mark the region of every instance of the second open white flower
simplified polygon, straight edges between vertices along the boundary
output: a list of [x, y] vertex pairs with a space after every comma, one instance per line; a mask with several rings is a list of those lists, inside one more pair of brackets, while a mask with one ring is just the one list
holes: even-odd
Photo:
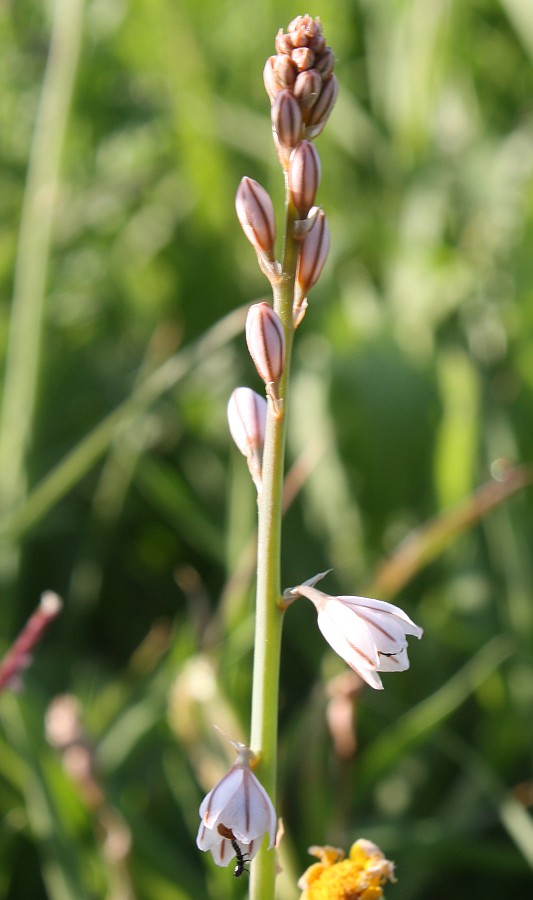
[[406, 638], [408, 634], [421, 638], [423, 631], [398, 607], [388, 602], [356, 596], [331, 596], [308, 584], [303, 584], [291, 590], [292, 595], [301, 595], [311, 600], [317, 609], [319, 629], [334, 651], [371, 686], [377, 689], [384, 688], [378, 672], [404, 671], [410, 667], [407, 652], [408, 646]]

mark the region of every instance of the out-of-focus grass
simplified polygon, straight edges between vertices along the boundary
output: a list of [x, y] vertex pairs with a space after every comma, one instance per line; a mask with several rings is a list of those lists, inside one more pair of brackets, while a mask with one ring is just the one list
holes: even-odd
[[[196, 852], [198, 802], [229, 762], [211, 725], [246, 741], [249, 708], [253, 596], [250, 542], [255, 516], [253, 490], [226, 432], [225, 403], [236, 384], [259, 385], [239, 334], [243, 305], [268, 293], [234, 217], [233, 196], [242, 174], [260, 179], [279, 203], [282, 194], [261, 74], [278, 28], [305, 10], [293, 4], [168, 0], [85, 0], [72, 99], [44, 78], [59, 1], [11, 0], [0, 7], [0, 262], [4, 448], [18, 436], [8, 423], [17, 418], [24, 437], [2, 471], [0, 640], [6, 648], [46, 587], [62, 594], [66, 608], [40, 645], [21, 694], [0, 697], [0, 894], [7, 898], [180, 900], [245, 896], [246, 886]], [[411, 650], [412, 668], [377, 694], [337, 678], [344, 670], [323, 645], [310, 606], [295, 604], [287, 613], [282, 672], [279, 809], [285, 824], [279, 897], [293, 900], [309, 843], [350, 844], [358, 835], [375, 839], [396, 862], [399, 881], [387, 895], [403, 900], [531, 893], [533, 859], [531, 750], [533, 713], [532, 500], [528, 486], [493, 484], [497, 502], [480, 507], [480, 486], [508, 471], [525, 473], [533, 458], [533, 105], [533, 21], [529, 1], [326, 0], [315, 10], [336, 53], [341, 94], [330, 124], [317, 143], [324, 167], [319, 199], [328, 213], [333, 239], [330, 260], [297, 336], [288, 459], [297, 488], [285, 517], [283, 567], [287, 586], [334, 565], [325, 589], [354, 593], [373, 583], [425, 626], [425, 638]], [[52, 129], [44, 161], [47, 180], [59, 172], [49, 236], [29, 262], [23, 235], [47, 226], [29, 204], [43, 90], [66, 112], [64, 132]], [[48, 741], [45, 721], [53, 699], [66, 693], [79, 701], [83, 741], [71, 752]], [[34, 278], [27, 302], [36, 309], [27, 337], [13, 329], [11, 298]], [[11, 401], [25, 385], [5, 367], [14, 354], [24, 378], [35, 381], [35, 400]], [[64, 58], [76, 62], [76, 22]]]

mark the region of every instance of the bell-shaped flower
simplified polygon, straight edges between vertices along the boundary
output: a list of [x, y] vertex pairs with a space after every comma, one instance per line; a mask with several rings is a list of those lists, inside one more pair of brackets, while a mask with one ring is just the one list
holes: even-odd
[[355, 596], [332, 596], [324, 593], [308, 583], [292, 589], [290, 594], [304, 596], [311, 600], [317, 609], [319, 629], [332, 648], [366, 683], [377, 689], [384, 688], [378, 672], [404, 671], [409, 668], [406, 634], [422, 637], [423, 631], [399, 607], [387, 602]]
[[242, 874], [244, 861], [253, 860], [260, 847], [264, 836], [268, 834], [270, 850], [274, 847], [276, 835], [276, 813], [268, 794], [250, 769], [250, 764], [253, 754], [245, 745], [232, 742], [239, 752], [236, 763], [203, 800], [199, 810], [201, 821], [197, 837], [197, 846], [204, 851], [210, 851], [215, 863], [220, 866], [227, 866], [233, 857], [238, 856], [234, 875]]

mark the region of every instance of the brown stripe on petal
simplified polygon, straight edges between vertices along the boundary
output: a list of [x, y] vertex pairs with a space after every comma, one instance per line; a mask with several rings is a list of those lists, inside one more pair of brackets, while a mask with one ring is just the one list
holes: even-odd
[[[262, 204], [262, 199], [258, 190], [255, 189], [255, 184], [250, 184], [250, 191], [256, 202], [256, 207], [255, 211], [262, 222], [261, 230], [256, 229], [255, 222], [252, 223], [257, 233], [256, 237], [261, 248], [267, 254], [271, 255], [271, 250], [274, 240], [271, 229], [271, 225], [269, 217]], [[268, 239], [265, 243], [264, 234], [268, 234]], [[263, 240], [259, 239], [263, 235]]]
[[388, 632], [380, 625], [376, 624], [374, 620], [371, 617], [363, 615], [365, 614], [357, 611], [356, 615], [361, 619], [367, 623], [370, 627], [378, 631], [388, 639], [397, 644], [397, 638], [396, 638]]
[[244, 793], [245, 813], [245, 820], [246, 832], [249, 833], [250, 823], [250, 781], [249, 777], [250, 773], [248, 769], [243, 770], [243, 779], [242, 788]]
[[[348, 641], [347, 643], [351, 650], [362, 659], [364, 660], [367, 665], [371, 668], [375, 669], [376, 667], [375, 662], [372, 660], [355, 645]], [[353, 668], [355, 666], [350, 666]]]

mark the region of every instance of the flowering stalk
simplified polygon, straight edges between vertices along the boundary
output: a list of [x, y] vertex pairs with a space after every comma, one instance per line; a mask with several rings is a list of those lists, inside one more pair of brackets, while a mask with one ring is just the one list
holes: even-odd
[[[246, 325], [246, 338], [250, 355], [264, 384], [267, 400], [247, 387], [236, 388], [228, 404], [228, 425], [237, 446], [245, 457], [258, 494], [258, 537], [256, 607], [250, 748], [235, 744], [239, 754], [236, 764], [200, 805], [199, 849], [210, 851], [217, 865], [225, 866], [235, 857], [234, 876], [241, 876], [250, 862], [250, 900], [274, 900], [276, 865], [273, 849], [276, 817], [272, 803], [276, 790], [278, 701], [281, 635], [284, 610], [302, 596], [315, 604], [319, 629], [330, 645], [372, 688], [383, 688], [379, 672], [403, 671], [409, 667], [406, 635], [422, 636], [422, 630], [403, 611], [389, 603], [357, 596], [330, 596], [314, 587], [327, 573], [318, 574], [281, 595], [280, 576], [282, 497], [291, 354], [294, 333], [306, 313], [308, 293], [319, 279], [329, 251], [330, 235], [324, 211], [314, 205], [322, 171], [319, 156], [311, 141], [322, 132], [337, 97], [338, 87], [333, 71], [334, 55], [326, 45], [319, 19], [299, 15], [276, 39], [277, 55], [269, 58], [264, 70], [265, 87], [270, 98], [273, 139], [285, 177], [285, 226], [281, 262], [276, 259], [276, 230], [273, 204], [266, 190], [257, 181], [244, 177], [237, 190], [236, 211], [244, 233], [256, 252], [260, 268], [271, 283], [274, 304], [261, 301], [250, 308]], [[303, 884], [306, 900], [329, 896], [378, 900], [383, 882], [393, 876], [392, 866], [375, 846], [361, 841], [351, 847], [350, 860], [342, 861], [338, 851], [317, 854], [323, 863], [315, 865]]]
[[[319, 62], [325, 47], [321, 23], [306, 15], [292, 21], [285, 36], [281, 31], [276, 42], [277, 56], [270, 58], [265, 69], [265, 85], [271, 99], [274, 142], [285, 174], [285, 228], [279, 276], [272, 278], [273, 308], [283, 327], [285, 335], [283, 370], [277, 385], [277, 403], [269, 403], [268, 407], [263, 454], [262, 485], [258, 508], [258, 547], [251, 736], [251, 747], [259, 756], [258, 775], [268, 794], [273, 798], [276, 792], [277, 736], [280, 653], [283, 612], [281, 600], [280, 571], [282, 498], [291, 355], [295, 326], [293, 307], [295, 303], [297, 269], [302, 245], [296, 225], [301, 215], [294, 202], [297, 196], [301, 210], [312, 189], [308, 185], [312, 178], [309, 174], [309, 166], [305, 166], [305, 186], [297, 185], [295, 172], [291, 180], [288, 173], [291, 153], [306, 135], [303, 126], [308, 115], [309, 100], [301, 101], [293, 90], [304, 64], [296, 55], [308, 48], [307, 62]], [[251, 869], [250, 900], [274, 898], [275, 858], [264, 843]], [[316, 99], [322, 88], [322, 76], [316, 72]], [[319, 162], [316, 154], [315, 165], [315, 183], [318, 188]], [[329, 115], [332, 103], [325, 114]]]
[[[255, 180], [244, 176], [237, 191], [236, 212], [245, 235], [257, 254], [258, 264], [272, 286], [273, 305], [263, 302], [251, 307], [245, 333], [250, 354], [264, 385], [267, 398], [266, 421], [261, 398], [248, 388], [236, 388], [228, 405], [228, 420], [233, 438], [247, 461], [258, 495], [258, 549], [251, 731], [251, 751], [261, 784], [270, 798], [276, 795], [278, 697], [282, 619], [287, 603], [281, 598], [280, 577], [281, 524], [289, 376], [293, 336], [307, 309], [307, 294], [320, 276], [329, 248], [329, 234], [323, 212], [314, 205], [320, 179], [320, 159], [310, 141], [321, 132], [334, 105], [338, 88], [333, 71], [334, 55], [326, 46], [320, 21], [305, 14], [292, 20], [285, 35], [281, 29], [276, 38], [276, 55], [268, 59], [264, 71], [265, 87], [270, 98], [273, 139], [285, 177], [285, 227], [281, 260], [275, 258], [276, 231], [274, 209], [267, 191]], [[204, 822], [199, 838], [200, 849], [213, 849], [218, 865], [226, 865], [233, 851], [238, 859], [234, 875], [241, 875], [251, 858], [250, 900], [269, 900], [274, 897], [275, 857], [265, 839], [253, 841], [250, 833], [222, 822], [222, 830], [215, 831], [207, 799], [199, 810]]]

